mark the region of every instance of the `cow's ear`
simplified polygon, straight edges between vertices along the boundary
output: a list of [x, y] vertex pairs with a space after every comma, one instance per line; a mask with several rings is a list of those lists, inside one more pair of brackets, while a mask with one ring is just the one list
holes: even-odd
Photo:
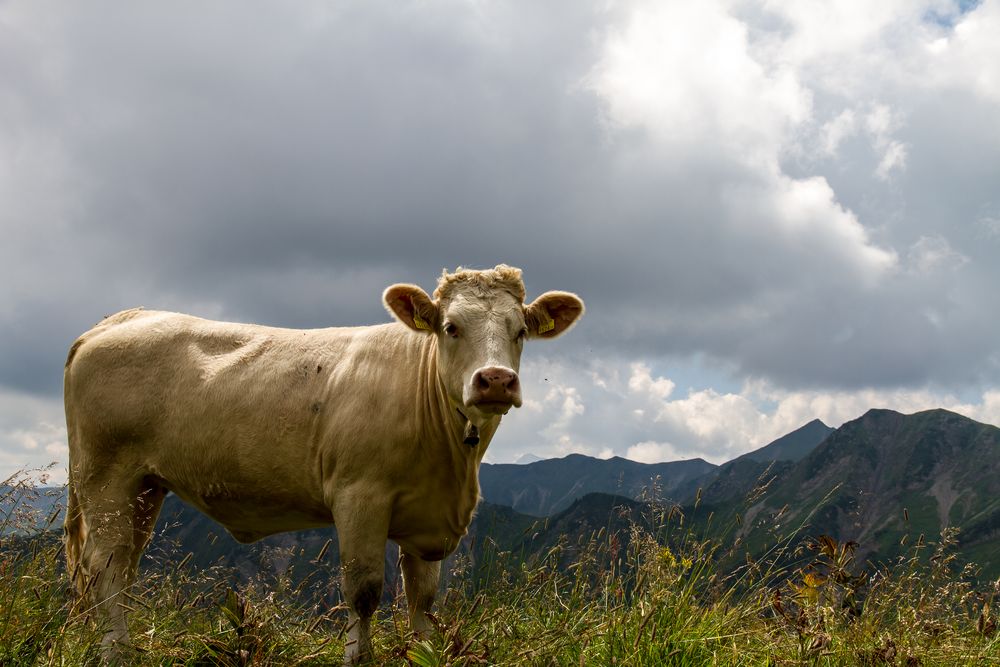
[[573, 293], [557, 291], [545, 292], [525, 308], [526, 325], [530, 337], [541, 338], [552, 338], [560, 335], [572, 327], [584, 311], [584, 305], [581, 299]]
[[408, 284], [395, 284], [386, 289], [383, 295], [383, 301], [388, 311], [404, 324], [417, 331], [431, 333], [437, 330], [439, 322], [439, 311], [437, 306], [420, 287]]

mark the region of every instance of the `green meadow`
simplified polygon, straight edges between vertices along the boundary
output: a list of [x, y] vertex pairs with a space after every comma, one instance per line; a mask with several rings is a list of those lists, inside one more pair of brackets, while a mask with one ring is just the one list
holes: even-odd
[[[679, 509], [651, 505], [641, 521], [629, 520], [625, 529], [599, 529], [530, 554], [484, 549], [474, 563], [469, 555], [452, 562], [432, 618], [437, 631], [430, 640], [418, 641], [409, 632], [400, 582], [387, 580], [391, 601], [382, 605], [375, 620], [377, 662], [387, 665], [873, 665], [1000, 665], [1000, 640], [995, 613], [1000, 582], [980, 582], [974, 564], [959, 567], [954, 533], [913, 538], [906, 555], [877, 568], [854, 561], [855, 545], [793, 529], [784, 535], [775, 534], [764, 558], [749, 558], [732, 527], [692, 525]], [[129, 610], [133, 644], [127, 662], [137, 665], [325, 665], [341, 663], [347, 618], [344, 606], [336, 601], [336, 570], [331, 567], [327, 577], [285, 575], [244, 581], [223, 567], [194, 568], [186, 554], [170, 553], [169, 545], [151, 548], [138, 582], [119, 603]], [[69, 587], [58, 530], [26, 512], [36, 488], [10, 479], [3, 489], [0, 541], [0, 666], [101, 665], [100, 628]]]

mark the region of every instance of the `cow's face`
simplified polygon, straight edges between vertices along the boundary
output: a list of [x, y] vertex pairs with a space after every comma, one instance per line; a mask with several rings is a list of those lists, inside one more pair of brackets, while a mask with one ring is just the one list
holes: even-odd
[[452, 403], [474, 424], [481, 426], [489, 419], [522, 404], [521, 387], [518, 374], [522, 349], [526, 339], [556, 337], [571, 327], [583, 312], [583, 303], [577, 296], [564, 292], [548, 292], [526, 307], [523, 303], [524, 291], [519, 270], [501, 265], [489, 271], [459, 271], [443, 276], [432, 300], [423, 290], [414, 285], [398, 284], [387, 289], [383, 297], [387, 308], [403, 323], [415, 331], [436, 337], [438, 373]]

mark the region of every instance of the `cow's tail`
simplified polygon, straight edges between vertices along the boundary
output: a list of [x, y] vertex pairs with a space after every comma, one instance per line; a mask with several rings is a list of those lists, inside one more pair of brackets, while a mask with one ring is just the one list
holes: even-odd
[[66, 410], [67, 440], [69, 451], [67, 495], [63, 529], [63, 541], [68, 575], [74, 587], [81, 595], [84, 591], [84, 577], [82, 571], [83, 566], [82, 559], [87, 529], [77, 491], [77, 483], [74, 472], [79, 464], [78, 458], [79, 454], [72, 399], [71, 364], [88, 334], [84, 334], [77, 339], [71, 347], [64, 371], [64, 405]]
[[82, 559], [88, 529], [76, 491], [72, 469], [69, 474], [67, 502], [64, 524], [64, 541], [67, 570], [71, 580], [78, 593], [83, 594], [86, 583], [85, 568]]

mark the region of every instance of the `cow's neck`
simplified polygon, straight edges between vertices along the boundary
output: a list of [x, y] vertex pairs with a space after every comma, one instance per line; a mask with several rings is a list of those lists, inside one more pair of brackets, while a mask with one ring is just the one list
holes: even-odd
[[449, 398], [438, 372], [437, 355], [437, 339], [433, 336], [425, 336], [420, 367], [421, 379], [420, 383], [428, 389], [419, 393], [427, 402], [423, 412], [431, 417], [437, 443], [435, 457], [447, 460], [459, 480], [470, 477], [474, 484], [476, 497], [478, 497], [478, 467], [489, 444], [500, 423], [500, 416], [492, 418], [478, 428], [479, 443], [473, 446], [466, 443], [466, 433], [467, 420]]

